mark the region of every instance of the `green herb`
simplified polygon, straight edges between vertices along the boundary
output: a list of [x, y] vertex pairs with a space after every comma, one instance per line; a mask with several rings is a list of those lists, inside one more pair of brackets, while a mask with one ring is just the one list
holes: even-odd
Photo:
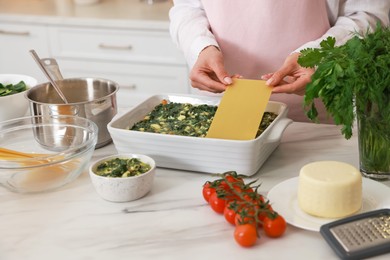
[[108, 177], [126, 177], [137, 176], [142, 174], [150, 170], [151, 166], [148, 164], [143, 162], [137, 158], [124, 159], [120, 158], [114, 158], [116, 159], [109, 160], [98, 165], [95, 173], [98, 175]]
[[[347, 140], [352, 136], [352, 132], [353, 124], [357, 114], [366, 114], [370, 111], [384, 120], [390, 123], [390, 28], [381, 26], [379, 23], [375, 30], [361, 35], [356, 34], [342, 46], [336, 46], [335, 38], [329, 37], [321, 42], [320, 48], [316, 49], [304, 49], [298, 61], [300, 65], [306, 67], [315, 67], [316, 71], [312, 76], [312, 81], [307, 86], [304, 101], [307, 117], [314, 121], [317, 121], [317, 110], [314, 103], [315, 98], [320, 98], [323, 102], [328, 112], [333, 118], [335, 123], [342, 126], [341, 131]], [[375, 106], [375, 110], [370, 109]]]
[[26, 90], [27, 88], [26, 83], [25, 85], [24, 81], [20, 81], [19, 83], [15, 84], [10, 84], [2, 85], [4, 84], [0, 83], [0, 96], [6, 96], [22, 92]]
[[376, 29], [372, 32], [367, 32], [363, 35], [356, 35], [341, 46], [335, 46], [335, 39], [330, 37], [321, 42], [321, 48], [303, 50], [298, 62], [304, 67], [316, 67], [316, 71], [312, 76], [312, 81], [307, 85], [304, 103], [309, 118], [316, 121], [317, 111], [313, 101], [317, 98], [321, 98], [328, 112], [333, 118], [336, 124], [342, 125], [342, 132], [347, 140], [351, 137], [354, 120], [357, 119], [358, 127], [358, 138], [360, 165], [361, 172], [366, 176], [379, 179], [386, 178], [390, 171], [390, 113], [390, 27], [383, 27], [378, 24]]

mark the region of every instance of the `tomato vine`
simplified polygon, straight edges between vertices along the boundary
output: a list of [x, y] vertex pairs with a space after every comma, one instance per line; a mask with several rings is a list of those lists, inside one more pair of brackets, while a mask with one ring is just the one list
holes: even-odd
[[[227, 222], [236, 226], [234, 236], [237, 243], [245, 247], [253, 246], [255, 242], [260, 236], [259, 230], [262, 228], [267, 236], [272, 237], [279, 237], [283, 235], [286, 229], [286, 223], [283, 217], [273, 210], [269, 200], [257, 192], [260, 185], [256, 185], [257, 180], [247, 183], [243, 181], [245, 176], [239, 175], [234, 171], [231, 171], [220, 174], [221, 178], [211, 181], [207, 181], [203, 186], [202, 193], [205, 200], [209, 203], [211, 208], [219, 214], [223, 214]], [[248, 229], [248, 225], [254, 227]], [[255, 233], [255, 239], [253, 236]]]

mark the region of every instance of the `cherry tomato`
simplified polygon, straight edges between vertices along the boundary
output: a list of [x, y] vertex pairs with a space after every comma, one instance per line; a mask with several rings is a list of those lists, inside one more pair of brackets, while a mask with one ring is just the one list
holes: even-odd
[[243, 195], [244, 200], [250, 203], [254, 204], [258, 204], [258, 202], [256, 198], [251, 194], [246, 193], [246, 194]]
[[250, 224], [254, 226], [256, 226], [256, 219], [254, 218], [254, 214], [253, 210], [249, 210], [245, 208], [240, 211], [240, 212], [236, 214], [235, 219], [235, 225], [237, 226], [245, 224]]
[[226, 221], [231, 224], [234, 225], [235, 225], [235, 221], [236, 213], [235, 211], [227, 207], [225, 207], [224, 212], [224, 216]]
[[242, 200], [241, 197], [243, 197], [246, 201], [248, 197], [248, 201], [250, 197], [248, 194], [254, 191], [250, 188], [248, 188], [243, 185], [235, 184], [233, 187], [233, 193], [235, 193], [237, 198], [238, 199]]
[[230, 187], [229, 186], [225, 180], [224, 180], [220, 181], [220, 182], [218, 186], [218, 188], [226, 191], [230, 191]]
[[210, 196], [214, 193], [216, 192], [214, 187], [213, 189], [212, 186], [211, 188], [210, 182], [206, 182], [203, 186], [202, 192], [204, 199], [208, 202], [209, 202]]
[[264, 217], [263, 224], [263, 228], [267, 236], [275, 238], [283, 235], [286, 229], [287, 225], [285, 219], [280, 215], [276, 215], [274, 218], [267, 216]]
[[222, 180], [218, 185], [217, 190], [221, 192], [219, 193], [223, 193], [225, 194], [224, 197], [226, 201], [232, 201], [238, 199], [238, 196], [233, 193], [232, 190], [229, 185], [225, 180]]
[[242, 179], [237, 177], [235, 177], [231, 175], [227, 174], [226, 176], [225, 174], [224, 181], [223, 179], [220, 183], [220, 187], [224, 189], [225, 191], [230, 192], [234, 187], [244, 185], [244, 183]]
[[220, 214], [223, 214], [226, 204], [226, 202], [223, 198], [218, 198], [218, 196], [216, 192], [210, 195], [209, 203], [212, 209], [216, 212]]
[[228, 202], [225, 207], [224, 212], [224, 216], [227, 222], [233, 225], [235, 225], [236, 211], [237, 205], [233, 200], [232, 202]]
[[231, 175], [226, 175], [225, 178], [226, 181], [232, 184], [236, 183], [240, 183], [242, 184], [244, 183], [242, 179], [242, 178], [235, 177]]
[[259, 194], [259, 195], [258, 199], [260, 204], [265, 203], [265, 199], [263, 195]]
[[227, 195], [226, 193], [225, 198], [228, 202], [235, 201], [240, 201], [240, 197], [238, 195], [231, 191], [226, 191]]
[[260, 222], [259, 224], [260, 226], [261, 227], [263, 223], [266, 216], [266, 214], [261, 212], [261, 213], [258, 214], [258, 218]]
[[257, 232], [256, 227], [250, 224], [242, 224], [244, 225], [240, 225], [236, 226], [234, 233], [234, 237], [236, 242], [240, 245], [244, 247], [249, 247], [253, 246], [256, 242], [258, 237], [257, 236]]
[[275, 214], [270, 204], [266, 203], [268, 204], [263, 203], [260, 207], [260, 211], [261, 210], [258, 215], [258, 219], [259, 219], [261, 223], [263, 223], [265, 218], [270, 215]]

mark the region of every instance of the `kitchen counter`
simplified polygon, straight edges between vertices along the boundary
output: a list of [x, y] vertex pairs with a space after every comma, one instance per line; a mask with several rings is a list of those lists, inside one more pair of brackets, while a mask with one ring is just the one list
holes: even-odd
[[56, 24], [67, 25], [98, 26], [101, 28], [108, 28], [112, 27], [119, 28], [143, 28], [150, 29], [154, 28], [159, 29], [167, 29], [169, 26], [169, 21], [168, 12], [172, 5], [172, 1], [168, 0], [158, 0], [153, 4], [149, 4], [145, 1], [139, 0], [101, 0], [99, 3], [90, 5], [77, 5], [71, 0], [0, 0], [0, 22], [29, 22], [33, 24]]
[[[233, 227], [226, 222], [222, 216], [213, 212], [203, 199], [201, 192], [203, 182], [215, 179], [211, 175], [177, 170], [157, 168], [155, 181], [152, 191], [143, 198], [136, 201], [125, 203], [114, 203], [105, 201], [98, 196], [93, 187], [86, 171], [74, 182], [56, 191], [37, 194], [17, 194], [0, 187], [0, 259], [138, 259], [327, 259], [337, 259], [336, 255], [317, 232], [308, 231], [289, 225], [284, 236], [275, 240], [263, 236], [253, 248], [243, 248], [237, 245], [233, 238]], [[257, 179], [261, 184], [259, 192], [266, 194], [272, 187], [282, 181], [298, 175], [301, 167], [310, 162], [321, 160], [336, 160], [346, 162], [358, 167], [357, 134], [350, 140], [343, 139], [338, 126], [301, 123], [294, 123], [286, 129], [280, 145], [251, 180]], [[95, 151], [93, 160], [116, 153], [113, 144]], [[376, 259], [389, 259], [387, 255], [374, 258]], [[383, 183], [390, 187], [390, 182]]]

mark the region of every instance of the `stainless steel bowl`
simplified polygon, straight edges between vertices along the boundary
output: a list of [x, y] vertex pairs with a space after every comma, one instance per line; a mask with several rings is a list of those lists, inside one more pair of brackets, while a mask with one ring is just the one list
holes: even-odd
[[[26, 96], [30, 103], [30, 111], [33, 116], [45, 116], [68, 115], [82, 117], [91, 120], [97, 125], [99, 130], [96, 148], [103, 147], [112, 141], [111, 137], [107, 129], [107, 125], [117, 113], [116, 93], [119, 88], [118, 84], [110, 80], [95, 78], [70, 78], [56, 81], [59, 87], [68, 100], [68, 104], [64, 104], [62, 100], [54, 88], [49, 82], [37, 85], [27, 91]], [[46, 145], [49, 147], [53, 147], [54, 140], [46, 140], [42, 139], [42, 145]], [[52, 135], [49, 131], [56, 131], [55, 128], [49, 129], [46, 130], [48, 136]], [[65, 140], [54, 143], [60, 145], [58, 142], [67, 142]]]

